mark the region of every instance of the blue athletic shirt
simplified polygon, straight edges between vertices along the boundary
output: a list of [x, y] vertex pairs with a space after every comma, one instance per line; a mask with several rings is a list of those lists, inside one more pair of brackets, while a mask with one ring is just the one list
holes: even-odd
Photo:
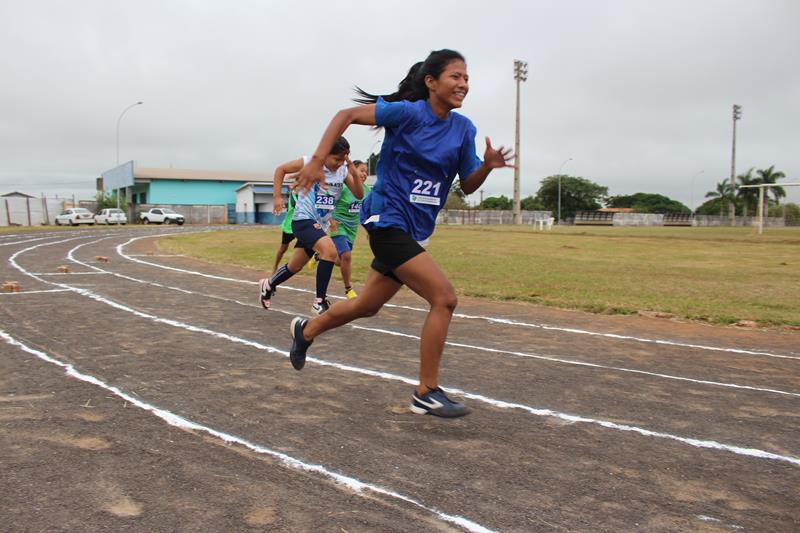
[[361, 211], [361, 222], [368, 231], [384, 227], [396, 227], [405, 231], [418, 241], [424, 241], [433, 233], [437, 215], [444, 205], [456, 174], [464, 180], [482, 164], [475, 150], [476, 128], [467, 117], [451, 111], [445, 120], [435, 115], [427, 100], [388, 102], [379, 97], [375, 110], [376, 124], [386, 130], [377, 167], [377, 181], [371, 192], [364, 200]]
[[[348, 174], [347, 164], [343, 165], [333, 172], [323, 165], [323, 171], [327, 190], [320, 187], [319, 183], [315, 183], [309, 192], [299, 191], [292, 220], [313, 220], [318, 223], [323, 231], [327, 231], [336, 204], [341, 195], [345, 179]], [[311, 156], [303, 156], [304, 166], [311, 160]]]

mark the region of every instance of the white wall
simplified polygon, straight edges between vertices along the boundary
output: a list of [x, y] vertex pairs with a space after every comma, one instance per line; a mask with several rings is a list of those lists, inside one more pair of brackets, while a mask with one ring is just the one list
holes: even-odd
[[64, 210], [64, 199], [42, 198], [0, 197], [0, 226], [18, 225], [23, 226], [35, 226], [45, 224], [54, 224], [54, 218]]

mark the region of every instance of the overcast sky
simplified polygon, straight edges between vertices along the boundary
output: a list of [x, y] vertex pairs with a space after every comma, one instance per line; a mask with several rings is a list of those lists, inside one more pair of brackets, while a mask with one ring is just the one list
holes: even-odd
[[[521, 86], [521, 196], [535, 195], [542, 178], [560, 171], [607, 186], [610, 194], [660, 193], [696, 207], [715, 184], [730, 175], [733, 103], [744, 106], [737, 136], [737, 172], [774, 165], [788, 176], [785, 182], [800, 182], [800, 4], [797, 0], [457, 1], [352, 2], [344, 1], [136, 0], [0, 0], [0, 193], [18, 190], [32, 194], [93, 196], [94, 178], [116, 164], [117, 122], [124, 109], [139, 100], [145, 103], [126, 112], [119, 124], [119, 161], [134, 160], [138, 166], [261, 172], [271, 175], [276, 165], [312, 152], [334, 112], [350, 105], [355, 84], [373, 93], [391, 93], [411, 65], [436, 48], [455, 48], [467, 57], [471, 90], [461, 111], [478, 126], [478, 152], [482, 155], [487, 134], [495, 145], [514, 143], [514, 58], [528, 61], [528, 81]], [[364, 127], [352, 127], [347, 133], [354, 158], [366, 158], [381, 136]], [[512, 195], [513, 171], [494, 171], [483, 187], [485, 196]], [[800, 203], [800, 187], [788, 187], [789, 200]]]

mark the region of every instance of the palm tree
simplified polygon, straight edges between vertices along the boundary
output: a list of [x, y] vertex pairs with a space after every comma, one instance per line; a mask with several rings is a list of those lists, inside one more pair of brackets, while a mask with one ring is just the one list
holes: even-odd
[[707, 192], [705, 196], [707, 198], [720, 199], [720, 217], [724, 216], [724, 211], [725, 201], [731, 202], [733, 194], [731, 185], [727, 177], [717, 184], [715, 190]]
[[[759, 183], [767, 185], [775, 184], [777, 180], [786, 177], [783, 172], [774, 170], [774, 165], [773, 165], [767, 169], [762, 169], [757, 171]], [[777, 186], [771, 186], [765, 188], [763, 212], [766, 213], [769, 202], [769, 193], [771, 192], [774, 197], [776, 206], [780, 203], [780, 198], [786, 197], [786, 193], [783, 187]]]
[[[755, 214], [759, 194], [757, 188], [743, 188], [739, 187], [737, 190], [736, 197], [743, 203], [743, 215], [747, 216], [750, 209]], [[740, 174], [737, 178], [741, 185], [757, 185], [762, 182], [757, 178], [753, 177], [754, 168], [750, 168], [746, 174]]]

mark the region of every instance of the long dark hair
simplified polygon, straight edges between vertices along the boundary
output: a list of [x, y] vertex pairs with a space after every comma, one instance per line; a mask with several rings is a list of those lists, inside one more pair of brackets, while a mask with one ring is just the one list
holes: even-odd
[[411, 101], [428, 100], [429, 92], [424, 80], [427, 75], [431, 75], [434, 79], [438, 79], [441, 74], [449, 63], [454, 60], [466, 62], [464, 58], [459, 52], [448, 49], [443, 49], [431, 52], [425, 61], [416, 63], [411, 67], [406, 76], [398, 85], [398, 90], [392, 94], [382, 95], [371, 94], [356, 86], [355, 90], [358, 95], [353, 101], [362, 104], [375, 104], [380, 96], [387, 102], [405, 100]]

